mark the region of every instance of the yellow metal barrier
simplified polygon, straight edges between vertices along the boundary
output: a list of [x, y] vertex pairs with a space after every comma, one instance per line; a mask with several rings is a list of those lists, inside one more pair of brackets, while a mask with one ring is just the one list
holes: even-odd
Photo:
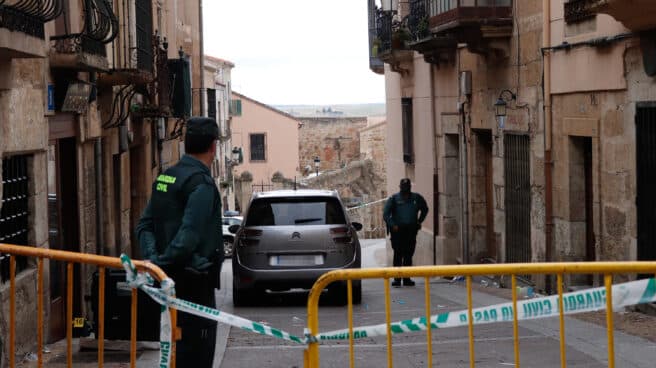
[[[563, 305], [563, 274], [603, 274], [606, 293], [606, 319], [608, 347], [608, 367], [615, 368], [612, 303], [612, 277], [616, 274], [656, 274], [656, 262], [580, 262], [578, 263], [548, 263], [428, 266], [397, 268], [381, 268], [338, 270], [327, 273], [318, 279], [311, 290], [308, 301], [308, 323], [309, 331], [312, 336], [319, 336], [319, 298], [322, 292], [330, 283], [338, 281], [347, 281], [348, 297], [348, 312], [350, 367], [354, 367], [354, 343], [351, 286], [352, 280], [371, 279], [385, 279], [385, 307], [387, 330], [387, 355], [388, 367], [393, 367], [393, 363], [390, 303], [390, 278], [400, 278], [425, 277], [426, 320], [430, 321], [430, 277], [437, 277], [463, 275], [466, 279], [470, 367], [475, 367], [474, 338], [473, 328], [472, 277], [486, 275], [511, 275], [512, 301], [515, 312], [517, 307], [516, 275], [539, 274], [557, 275], [559, 302], [561, 367], [566, 367], [564, 310]], [[319, 368], [319, 341], [312, 341], [304, 353], [305, 368]], [[520, 357], [517, 313], [513, 313], [513, 332], [515, 367], [520, 367]], [[431, 324], [427, 322], [427, 366], [432, 368], [432, 347]]]
[[[10, 291], [9, 364], [10, 368], [15, 368], [15, 330], [16, 320], [15, 315], [16, 309], [15, 292], [16, 256], [32, 257], [37, 259], [37, 311], [38, 315], [37, 348], [37, 366], [41, 368], [43, 364], [43, 316], [44, 312], [43, 291], [43, 260], [46, 259], [67, 262], [67, 307], [66, 318], [67, 328], [66, 332], [67, 346], [67, 367], [72, 367], [72, 360], [73, 356], [72, 343], [73, 321], [72, 317], [73, 309], [73, 269], [75, 263], [99, 266], [99, 275], [98, 306], [99, 322], [97, 339], [98, 343], [98, 367], [102, 368], [104, 363], [104, 314], [105, 292], [105, 268], [124, 269], [119, 258], [23, 246], [4, 244], [0, 243], [0, 253], [10, 254]], [[137, 289], [132, 289], [131, 321], [130, 368], [136, 367], [137, 323]], [[133, 261], [135, 267], [140, 271], [146, 272], [159, 282], [168, 277], [159, 267], [151, 263], [139, 261]], [[171, 307], [170, 311], [173, 330], [173, 338], [171, 350], [171, 366], [175, 368], [175, 341], [180, 336], [180, 332], [177, 328], [177, 311]]]

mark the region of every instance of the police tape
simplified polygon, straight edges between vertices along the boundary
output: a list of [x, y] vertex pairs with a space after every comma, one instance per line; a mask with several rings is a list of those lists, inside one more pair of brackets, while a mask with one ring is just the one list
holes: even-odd
[[306, 338], [301, 338], [272, 327], [212, 308], [177, 298], [174, 295], [173, 281], [167, 279], [161, 282], [162, 288], [153, 287], [154, 281], [148, 274], [138, 273], [130, 259], [127, 255], [121, 254], [121, 260], [125, 269], [128, 286], [140, 289], [161, 305], [162, 309], [160, 332], [160, 368], [169, 367], [162, 362], [169, 362], [170, 358], [171, 336], [171, 326], [168, 308], [173, 308], [180, 312], [184, 312], [256, 333], [302, 344], [306, 343]]
[[[171, 334], [171, 326], [168, 307], [262, 335], [302, 344], [335, 340], [349, 340], [349, 329], [343, 329], [321, 333], [313, 337], [306, 328], [303, 337], [294, 336], [282, 330], [215, 309], [180, 299], [174, 297], [174, 283], [170, 279], [162, 280], [162, 288], [154, 288], [152, 278], [146, 274], [137, 273], [129, 257], [121, 254], [121, 259], [127, 272], [128, 286], [141, 289], [162, 306], [160, 346], [160, 368], [168, 367], [170, 362]], [[613, 302], [613, 310], [637, 304], [656, 302], [656, 279], [651, 278], [619, 284], [612, 286]], [[604, 310], [606, 306], [606, 287], [597, 287], [563, 294], [564, 315]], [[559, 316], [559, 295], [550, 296], [518, 301], [518, 321]], [[514, 310], [512, 302], [472, 309], [473, 325], [514, 321]], [[431, 329], [454, 328], [468, 326], [468, 309], [430, 316]], [[425, 317], [392, 322], [389, 329], [393, 335], [426, 330], [428, 325]], [[387, 335], [387, 323], [353, 328], [353, 338], [357, 339]]]
[[347, 212], [348, 211], [354, 210], [370, 206], [378, 203], [383, 202], [388, 200], [388, 198], [383, 198], [385, 199], [382, 199], [371, 202], [356, 206], [347, 208]]
[[[656, 279], [651, 278], [620, 284], [612, 285], [612, 303], [614, 312], [624, 307], [656, 301]], [[563, 294], [563, 307], [565, 315], [602, 310], [606, 308], [606, 288], [599, 287]], [[518, 301], [517, 305], [519, 321], [559, 316], [559, 296], [555, 295]], [[474, 325], [513, 321], [514, 312], [513, 303], [509, 302], [486, 307], [474, 308], [472, 312]], [[463, 310], [430, 316], [430, 325], [432, 329], [438, 329], [468, 326], [468, 310]], [[428, 325], [425, 317], [391, 323], [390, 329], [392, 334], [398, 334], [426, 330]], [[387, 323], [361, 327], [353, 329], [353, 339], [387, 335]], [[349, 340], [349, 329], [343, 329], [330, 332], [322, 333], [316, 336], [316, 341], [341, 340]]]

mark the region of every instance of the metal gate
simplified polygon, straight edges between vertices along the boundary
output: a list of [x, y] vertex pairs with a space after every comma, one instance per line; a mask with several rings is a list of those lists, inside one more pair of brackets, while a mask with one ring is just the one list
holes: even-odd
[[639, 103], [637, 107], [636, 120], [636, 149], [637, 171], [637, 194], [636, 198], [638, 243], [638, 260], [656, 260], [656, 228], [656, 194], [655, 190], [656, 186], [656, 102], [651, 103]]
[[523, 135], [505, 134], [504, 139], [504, 162], [505, 184], [506, 240], [506, 262], [531, 262], [530, 215], [531, 200], [530, 195], [530, 141], [528, 136]]

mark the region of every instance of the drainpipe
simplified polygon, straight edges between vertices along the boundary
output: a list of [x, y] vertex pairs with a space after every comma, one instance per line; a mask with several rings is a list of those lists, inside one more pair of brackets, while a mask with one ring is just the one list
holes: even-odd
[[460, 113], [461, 120], [460, 131], [462, 152], [460, 161], [461, 185], [462, 216], [461, 227], [461, 239], [463, 247], [463, 256], [462, 260], [463, 264], [469, 264], [469, 228], [468, 183], [468, 160], [467, 137], [467, 132], [466, 125], [467, 119], [464, 104]]
[[[437, 265], [437, 258], [436, 254], [437, 248], [437, 238], [439, 234], [439, 179], [437, 167], [438, 167], [439, 153], [436, 138], [436, 121], [437, 123], [435, 104], [435, 94], [434, 71], [434, 67], [432, 64], [428, 64], [430, 69], [430, 100], [432, 124], [431, 128], [432, 134], [432, 140], [434, 164], [433, 193], [435, 197], [432, 203], [437, 204], [433, 210], [433, 265]], [[435, 192], [436, 186], [438, 190]]]
[[[544, 56], [543, 69], [544, 67], [544, 86], [543, 90], [544, 96], [544, 144], [545, 150], [544, 154], [545, 196], [545, 248], [546, 261], [550, 262], [554, 260], [553, 253], [553, 201], [552, 197], [553, 187], [553, 180], [552, 175], [553, 171], [552, 150], [552, 117], [551, 84], [551, 63], [550, 54], [548, 51]], [[543, 0], [543, 47], [547, 48], [551, 46], [550, 0]], [[545, 282], [546, 291], [552, 291], [552, 281], [550, 276], [547, 276]]]
[[102, 137], [100, 137], [95, 140], [94, 147], [95, 173], [95, 184], [96, 192], [95, 190], [96, 210], [96, 253], [99, 255], [104, 255], [103, 236], [102, 228], [104, 221], [102, 194], [102, 180], [103, 176], [102, 169]]
[[204, 44], [203, 21], [203, 1], [199, 0], [199, 21], [200, 55], [200, 72], [199, 70], [200, 78], [200, 92], [199, 96], [200, 102], [200, 116], [206, 116], [205, 111], [205, 97], [206, 91], [205, 89], [204, 72], [205, 59], [204, 54]]

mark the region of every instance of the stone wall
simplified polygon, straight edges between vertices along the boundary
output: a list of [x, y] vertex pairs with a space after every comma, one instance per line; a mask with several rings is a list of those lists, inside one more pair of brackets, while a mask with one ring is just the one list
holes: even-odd
[[[44, 91], [44, 61], [40, 59], [28, 59], [12, 60], [0, 59], [0, 69], [5, 80], [0, 83], [0, 159], [19, 154], [28, 154], [28, 210], [29, 214], [28, 225], [28, 243], [45, 249], [48, 245], [46, 154], [48, 138], [48, 127], [44, 109], [45, 102]], [[20, 356], [32, 350], [36, 329], [36, 271], [33, 265], [16, 275], [16, 355]], [[1, 352], [0, 366], [8, 361], [9, 293], [9, 282], [0, 284], [0, 344]], [[44, 298], [48, 298], [49, 288], [45, 283]], [[2, 182], [2, 173], [0, 169], [0, 183]], [[2, 185], [0, 184], [0, 194], [2, 194]]]
[[317, 155], [321, 161], [320, 171], [336, 170], [343, 167], [349, 163], [360, 159], [360, 138], [359, 131], [367, 126], [367, 117], [322, 117], [320, 118], [298, 118], [302, 122], [299, 131], [299, 166], [302, 173], [306, 175], [315, 170], [314, 159]]

